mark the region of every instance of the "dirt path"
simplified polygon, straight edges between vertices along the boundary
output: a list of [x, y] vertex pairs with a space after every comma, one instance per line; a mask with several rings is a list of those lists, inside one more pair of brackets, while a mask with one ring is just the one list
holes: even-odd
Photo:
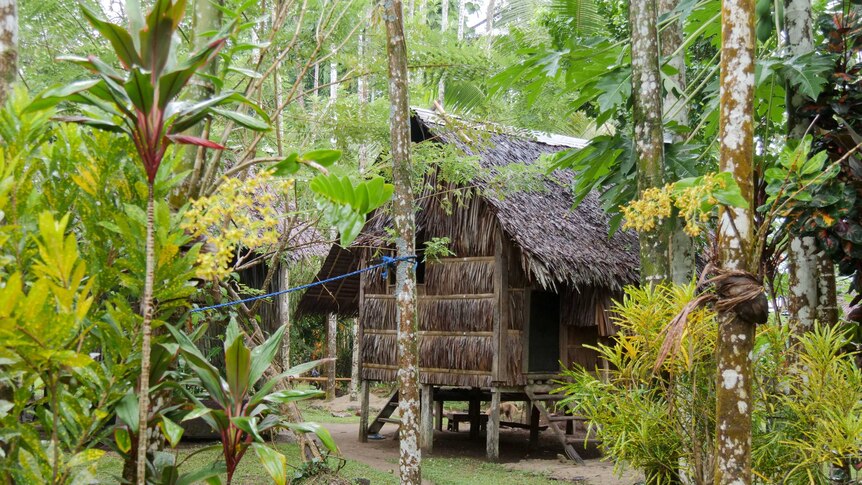
[[[523, 430], [504, 429], [501, 433], [501, 466], [508, 469], [547, 474], [551, 478], [561, 481], [593, 485], [631, 485], [643, 479], [639, 473], [627, 471], [620, 477], [613, 474], [613, 464], [599, 460], [594, 450], [579, 450], [584, 458], [588, 458], [585, 465], [579, 466], [562, 458], [559, 445], [548, 432], [541, 436], [539, 448], [530, 452], [528, 445], [529, 433]], [[397, 473], [398, 443], [394, 437], [395, 427], [390, 424], [383, 428], [383, 440], [371, 440], [367, 443], [359, 443], [358, 438], [358, 423], [325, 423], [346, 458], [362, 462], [376, 469], [393, 474]], [[485, 438], [473, 441], [469, 440], [468, 426], [464, 426], [463, 431], [458, 433], [445, 431], [436, 432], [433, 452], [422, 455], [432, 457], [485, 459]]]

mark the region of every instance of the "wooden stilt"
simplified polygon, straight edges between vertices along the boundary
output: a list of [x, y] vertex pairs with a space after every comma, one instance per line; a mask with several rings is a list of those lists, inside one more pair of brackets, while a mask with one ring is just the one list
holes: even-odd
[[491, 388], [491, 401], [488, 422], [486, 428], [486, 452], [488, 460], [494, 462], [499, 461], [499, 442], [500, 420], [500, 391], [496, 388]]
[[364, 379], [360, 381], [360, 394], [361, 398], [360, 409], [359, 440], [359, 441], [364, 443], [368, 441], [369, 411], [369, 382]]
[[471, 396], [470, 398], [468, 412], [470, 423], [470, 439], [477, 439], [480, 434], [480, 399], [476, 396]]
[[535, 406], [531, 404], [530, 429], [530, 434], [529, 445], [531, 449], [535, 449], [538, 445], [539, 429], [540, 413], [539, 409]]
[[433, 447], [434, 428], [433, 424], [433, 386], [425, 384], [421, 386], [420, 411], [420, 448], [425, 451], [431, 451]]
[[435, 401], [435, 430], [442, 431], [444, 401]]

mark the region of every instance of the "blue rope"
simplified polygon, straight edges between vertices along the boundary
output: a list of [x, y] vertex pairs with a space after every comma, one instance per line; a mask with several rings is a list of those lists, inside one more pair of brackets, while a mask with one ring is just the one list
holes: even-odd
[[383, 276], [385, 279], [387, 275], [387, 269], [402, 261], [416, 261], [417, 257], [415, 255], [398, 257], [381, 256], [381, 262], [368, 267], [345, 274], [333, 277], [327, 279], [272, 293], [214, 305], [200, 308], [192, 309], [190, 313], [195, 313], [251, 302], [284, 294], [299, 291], [346, 278], [379, 268], [384, 267]]

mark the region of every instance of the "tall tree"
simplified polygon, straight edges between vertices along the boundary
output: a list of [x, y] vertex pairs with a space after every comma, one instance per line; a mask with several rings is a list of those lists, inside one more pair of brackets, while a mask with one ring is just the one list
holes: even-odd
[[[641, 196], [649, 189], [662, 186], [664, 179], [664, 157], [662, 115], [662, 87], [659, 66], [659, 48], [658, 44], [656, 0], [635, 0], [630, 4], [631, 54], [634, 142], [637, 159], [638, 177], [638, 191]], [[666, 280], [669, 274], [667, 255], [668, 247], [666, 225], [666, 221], [653, 231], [640, 233], [641, 279], [643, 283], [653, 284]]]
[[16, 77], [17, 71], [18, 47], [18, 27], [17, 4], [16, 0], [0, 0], [0, 19], [4, 19], [0, 24], [0, 103], [4, 102], [8, 94], [10, 86]]
[[[753, 121], [755, 38], [754, 28], [755, 10], [753, 0], [723, 0], [720, 74], [719, 167], [721, 171], [732, 173], [743, 198], [750, 204], [746, 209], [722, 207], [719, 214], [718, 237], [718, 258], [723, 271], [738, 271], [737, 276], [727, 279], [718, 288], [720, 298], [739, 293], [741, 285], [757, 285], [747, 274], [755, 273], [753, 213]], [[719, 300], [718, 311], [716, 441], [715, 485], [751, 483], [752, 352], [754, 343], [755, 324], [745, 318], [740, 306], [729, 308]]]
[[[789, 279], [788, 306], [791, 327], [797, 334], [813, 329], [815, 319], [830, 324], [837, 323], [837, 309], [834, 267], [829, 257], [818, 246], [814, 236], [800, 234], [795, 231], [790, 237], [788, 247]], [[788, 55], [794, 58], [814, 51], [812, 23], [811, 0], [785, 0], [784, 17], [784, 34]], [[787, 138], [801, 140], [808, 131], [813, 119], [804, 113], [806, 99], [799, 89], [787, 82], [785, 86], [787, 118]]]
[[[397, 255], [401, 257], [415, 256], [415, 228], [414, 197], [411, 186], [412, 170], [410, 155], [410, 117], [408, 95], [407, 51], [404, 36], [402, 2], [398, 0], [385, 0], [383, 4], [386, 29], [389, 79], [391, 156], [393, 161], [393, 179], [395, 190], [392, 205]], [[397, 344], [399, 364], [398, 368], [400, 428], [400, 480], [402, 484], [421, 484], [421, 455], [419, 447], [419, 372], [415, 265], [409, 261], [402, 261], [397, 265], [395, 296], [397, 304], [396, 317], [398, 324]]]
[[[683, 28], [681, 19], [675, 19], [665, 25], [660, 34], [660, 52], [663, 59], [675, 71], [667, 75], [672, 84], [665, 92], [663, 100], [663, 123], [673, 122], [681, 126], [687, 126], [689, 122], [689, 107], [680, 94], [686, 91], [686, 75], [685, 52], [681, 48], [683, 41]], [[693, 239], [683, 230], [684, 224], [680, 217], [674, 216], [669, 223], [668, 258], [670, 280], [678, 284], [685, 284], [691, 281], [695, 272], [695, 251]], [[658, 13], [659, 17], [671, 14], [679, 4], [679, 0], [658, 0]], [[676, 143], [682, 142], [684, 137], [672, 131], [670, 138]], [[672, 173], [666, 166], [665, 174], [667, 182], [673, 182]]]

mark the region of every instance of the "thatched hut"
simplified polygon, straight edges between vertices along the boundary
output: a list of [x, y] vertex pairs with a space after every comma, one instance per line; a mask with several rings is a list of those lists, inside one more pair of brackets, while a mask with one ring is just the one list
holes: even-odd
[[[495, 126], [468, 124], [416, 108], [412, 121], [413, 142], [431, 141], [456, 145], [466, 154], [477, 157], [485, 173], [459, 204], [447, 204], [439, 193], [450, 190], [431, 179], [420, 197], [417, 219], [417, 248], [433, 238], [448, 237], [455, 256], [418, 263], [420, 378], [423, 388], [423, 422], [430, 427], [431, 401], [436, 401], [439, 428], [443, 400], [470, 400], [471, 433], [479, 432], [479, 400], [492, 400], [488, 429], [489, 456], [494, 459], [499, 422], [493, 405], [501, 400], [530, 400], [534, 406], [532, 429], [536, 434], [540, 411], [560, 435], [568, 454], [576, 459], [564, 433], [552, 423], [566, 418], [550, 416], [550, 380], [558, 378], [561, 364], [600, 368], [596, 353], [585, 347], [615, 333], [608, 316], [610, 301], [625, 285], [636, 283], [638, 271], [637, 242], [635, 235], [622, 231], [609, 239], [609, 222], [593, 193], [572, 211], [571, 173], [559, 170], [549, 177], [539, 175], [533, 190], [510, 193], [496, 191], [494, 179], [510, 164], [534, 164], [541, 155], [585, 145], [585, 140], [532, 133], [518, 133]], [[335, 313], [359, 317], [360, 375], [364, 381], [395, 381], [397, 369], [394, 281], [379, 270], [311, 289], [300, 301], [300, 313]], [[350, 248], [332, 247], [317, 277], [323, 279], [364, 268], [380, 254], [393, 255], [393, 247], [387, 243], [385, 228], [390, 222], [382, 216], [373, 219]], [[369, 425], [364, 420], [361, 433], [378, 431], [384, 422], [393, 422], [382, 415]]]

